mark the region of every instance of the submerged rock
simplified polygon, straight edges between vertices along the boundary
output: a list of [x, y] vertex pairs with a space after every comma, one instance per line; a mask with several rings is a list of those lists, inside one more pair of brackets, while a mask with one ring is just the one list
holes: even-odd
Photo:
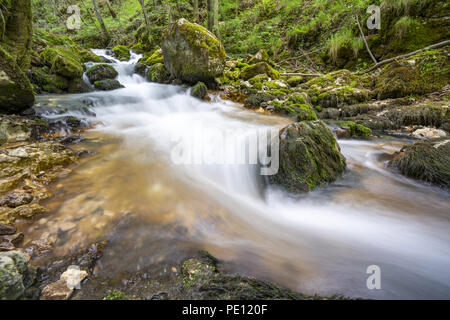
[[107, 79], [114, 79], [118, 76], [118, 72], [112, 66], [105, 64], [97, 64], [99, 65], [95, 65], [87, 70], [86, 75], [91, 83], [96, 83], [94, 82], [99, 81]]
[[278, 173], [269, 177], [269, 182], [286, 188], [289, 190], [299, 192], [307, 192], [312, 190], [316, 187], [336, 180], [344, 171], [346, 167], [346, 161], [333, 134], [327, 126], [321, 121], [301, 121], [303, 122], [294, 123], [286, 127], [280, 131], [279, 168]]
[[390, 161], [389, 166], [396, 168], [403, 174], [411, 178], [422, 180], [440, 186], [450, 188], [450, 139], [444, 138], [419, 141], [407, 146], [403, 147], [401, 151], [395, 155], [394, 159]]
[[208, 93], [206, 85], [202, 82], [198, 82], [192, 89], [191, 92], [191, 96], [195, 97], [199, 99], [203, 99]]
[[341, 138], [356, 138], [367, 139], [371, 137], [372, 133], [371, 129], [368, 128], [360, 124], [356, 123], [352, 121], [344, 121], [346, 122], [342, 122], [340, 126], [342, 130], [338, 132], [338, 137]]
[[94, 87], [99, 90], [106, 91], [114, 90], [117, 89], [124, 88], [124, 87], [118, 80], [110, 79], [104, 79], [106, 80], [102, 80], [94, 82]]
[[162, 44], [162, 48], [164, 56], [164, 64], [173, 77], [192, 84], [201, 81], [207, 84], [214, 82], [214, 78], [219, 76], [223, 73], [225, 65], [225, 51], [222, 43], [209, 31], [205, 28], [197, 24], [188, 21], [184, 19], [180, 19], [175, 23], [170, 25], [164, 36]]

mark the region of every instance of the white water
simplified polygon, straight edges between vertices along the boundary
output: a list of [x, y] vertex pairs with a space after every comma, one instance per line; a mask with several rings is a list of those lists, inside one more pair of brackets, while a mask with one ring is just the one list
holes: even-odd
[[[262, 189], [263, 181], [256, 166], [244, 165], [177, 165], [171, 162], [171, 153], [177, 143], [173, 137], [186, 137], [206, 149], [218, 160], [229, 161], [230, 154], [221, 155], [215, 151], [219, 140], [200, 139], [193, 132], [200, 126], [237, 138], [253, 130], [281, 128], [288, 122], [278, 117], [257, 114], [216, 97], [209, 103], [192, 98], [187, 90], [180, 87], [149, 83], [133, 72], [133, 65], [140, 57], [134, 54], [128, 63], [116, 61], [103, 50], [95, 50], [96, 53], [114, 61], [113, 65], [119, 73], [118, 79], [126, 88], [109, 92], [98, 92], [68, 97], [72, 100], [89, 100], [96, 115], [92, 120], [100, 120], [103, 124], [94, 130], [118, 136], [122, 139], [124, 149], [150, 163], [157, 159], [167, 166], [167, 172], [184, 184], [227, 209], [228, 217], [217, 226], [199, 218], [194, 224], [196, 239], [233, 252], [233, 258], [240, 264], [239, 271], [276, 280], [284, 285], [309, 293], [332, 294], [339, 293], [357, 297], [382, 298], [450, 298], [450, 225], [448, 193], [410, 180], [387, 171], [378, 155], [391, 154], [402, 146], [398, 141], [363, 142], [359, 141], [340, 141], [341, 148], [349, 163], [349, 169], [345, 176], [335, 183], [304, 196], [295, 197], [277, 189]], [[366, 270], [369, 265], [378, 265], [381, 269], [381, 290], [368, 290], [366, 286]], [[64, 114], [87, 116], [77, 109], [71, 109]]]

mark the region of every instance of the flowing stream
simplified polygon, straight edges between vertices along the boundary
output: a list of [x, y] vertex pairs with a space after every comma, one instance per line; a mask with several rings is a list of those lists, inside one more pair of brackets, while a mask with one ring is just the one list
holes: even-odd
[[[273, 187], [265, 188], [258, 165], [233, 164], [232, 153], [220, 153], [224, 137], [248, 148], [248, 137], [251, 132], [282, 128], [291, 121], [282, 117], [257, 113], [211, 95], [212, 102], [204, 102], [191, 97], [187, 88], [149, 83], [132, 71], [139, 55], [132, 54], [130, 62], [120, 62], [111, 57], [106, 50], [95, 50], [97, 54], [108, 58], [119, 73], [118, 80], [126, 87], [115, 91], [68, 95], [39, 96], [38, 109], [49, 118], [70, 115], [82, 116], [94, 126], [84, 134], [85, 141], [73, 147], [92, 151], [94, 155], [82, 161], [72, 174], [52, 186], [54, 195], [45, 205], [52, 211], [26, 227], [26, 241], [40, 238], [53, 243], [52, 253], [37, 260], [37, 264], [53, 257], [63, 256], [106, 236], [110, 240], [105, 254], [100, 260], [97, 272], [112, 276], [123, 271], [135, 271], [152, 264], [174, 264], [199, 249], [205, 249], [221, 260], [232, 261], [223, 268], [268, 280], [305, 293], [326, 295], [341, 294], [353, 297], [374, 298], [450, 298], [450, 205], [448, 192], [405, 178], [386, 169], [385, 164], [390, 155], [410, 140], [389, 137], [370, 141], [344, 140], [339, 142], [348, 163], [348, 171], [336, 182], [305, 195], [295, 196]], [[178, 164], [173, 162], [173, 151], [180, 139], [195, 146], [193, 153], [206, 151], [215, 164]], [[367, 286], [367, 268], [373, 264], [381, 269], [381, 289], [369, 290]]]

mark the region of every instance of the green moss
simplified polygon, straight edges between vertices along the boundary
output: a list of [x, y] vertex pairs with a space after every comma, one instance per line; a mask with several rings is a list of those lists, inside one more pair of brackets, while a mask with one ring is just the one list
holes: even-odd
[[261, 74], [265, 74], [271, 78], [272, 79], [279, 79], [280, 77], [279, 73], [271, 67], [268, 63], [264, 62], [260, 62], [243, 68], [241, 71], [241, 78], [245, 80], [247, 80]]
[[71, 49], [67, 47], [56, 47], [54, 48], [48, 48], [42, 51], [40, 55], [42, 62], [47, 65], [50, 69], [52, 73], [55, 73], [70, 79], [79, 78], [82, 76], [84, 70], [81, 61], [80, 57]]
[[292, 87], [297, 87], [297, 86], [305, 81], [303, 77], [301, 76], [294, 76], [287, 79], [287, 83]]
[[127, 61], [129, 60], [131, 55], [130, 52], [130, 51], [126, 46], [122, 45], [118, 45], [112, 48], [115, 57], [120, 60], [123, 61]]
[[205, 84], [203, 82], [199, 82], [192, 88], [191, 93], [191, 95], [197, 98], [202, 99], [208, 94], [207, 88]]
[[117, 290], [113, 290], [106, 295], [103, 300], [128, 300], [129, 298], [126, 294], [121, 291]]
[[346, 129], [346, 136], [350, 138], [351, 137], [368, 138], [372, 136], [372, 130], [360, 124], [350, 121], [346, 121], [341, 123], [340, 127]]

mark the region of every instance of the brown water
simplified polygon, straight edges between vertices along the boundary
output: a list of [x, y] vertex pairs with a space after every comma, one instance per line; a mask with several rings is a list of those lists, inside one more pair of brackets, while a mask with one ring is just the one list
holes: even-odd
[[[145, 83], [140, 79], [127, 76], [128, 65], [120, 65], [121, 77], [127, 88], [110, 92], [68, 96], [40, 97], [41, 106], [52, 104], [51, 113], [76, 114], [104, 123], [85, 135], [86, 141], [74, 148], [93, 150], [95, 155], [83, 160], [71, 175], [53, 185], [55, 196], [46, 203], [51, 212], [27, 227], [25, 240], [42, 239], [52, 245], [51, 252], [35, 260], [35, 264], [42, 264], [55, 257], [66, 255], [99, 240], [108, 239], [109, 244], [96, 272], [113, 276], [123, 271], [137, 271], [147, 266], [164, 262], [175, 263], [199, 249], [205, 249], [220, 259], [232, 261], [231, 270], [275, 281], [290, 288], [308, 293], [337, 294], [371, 298], [450, 298], [450, 205], [448, 192], [407, 179], [385, 169], [385, 160], [408, 140], [388, 138], [374, 141], [339, 141], [348, 162], [348, 171], [339, 181], [306, 195], [295, 196], [276, 189], [264, 187], [264, 180], [258, 173], [258, 166], [241, 164], [176, 164], [173, 160], [173, 150], [181, 136], [209, 150], [221, 145], [221, 140], [203, 140], [191, 133], [200, 125], [212, 130], [203, 131], [203, 136], [209, 136], [217, 130], [235, 138], [254, 130], [280, 128], [289, 122], [284, 118], [256, 113], [217, 98], [213, 103], [201, 102], [189, 96], [183, 88]], [[381, 269], [381, 290], [368, 290], [366, 268], [377, 264]], [[229, 154], [212, 153], [214, 159], [229, 160]], [[86, 115], [85, 108], [97, 113], [95, 117]]]

